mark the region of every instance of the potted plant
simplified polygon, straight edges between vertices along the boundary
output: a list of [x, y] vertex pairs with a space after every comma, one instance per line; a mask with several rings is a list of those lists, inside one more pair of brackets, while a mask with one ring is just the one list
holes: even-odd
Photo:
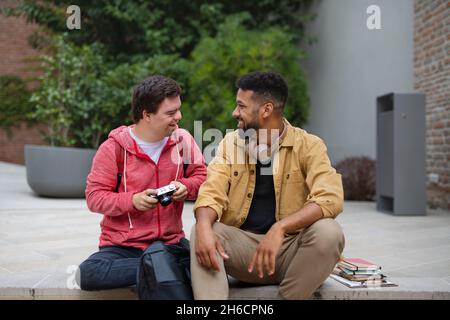
[[25, 162], [27, 173], [27, 181], [32, 190], [39, 195], [53, 197], [84, 197], [85, 183], [97, 148], [111, 128], [121, 122], [127, 122], [127, 108], [123, 106], [129, 104], [129, 87], [122, 85], [126, 82], [117, 82], [118, 70], [111, 70], [102, 58], [101, 47], [95, 44], [78, 47], [68, 42], [64, 36], [55, 37], [54, 47], [52, 54], [41, 57], [44, 74], [40, 77], [41, 85], [32, 95], [30, 100], [34, 108], [31, 116], [35, 121], [43, 123], [48, 127], [47, 131], [42, 133], [49, 146], [31, 145], [25, 145]]

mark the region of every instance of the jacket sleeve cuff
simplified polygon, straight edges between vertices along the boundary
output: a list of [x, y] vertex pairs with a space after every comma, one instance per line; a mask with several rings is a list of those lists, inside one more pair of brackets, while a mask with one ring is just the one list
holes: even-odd
[[223, 212], [222, 213], [222, 208], [218, 205], [214, 203], [201, 203], [196, 202], [194, 206], [194, 213], [196, 209], [202, 207], [209, 207], [215, 211], [218, 217], [218, 220], [220, 220]]
[[195, 200], [196, 196], [196, 194], [193, 189], [192, 184], [189, 180], [189, 178], [181, 178], [177, 180], [179, 181], [179, 182], [186, 186], [188, 194], [187, 195], [187, 199], [190, 200]]
[[137, 192], [127, 192], [125, 193], [119, 193], [119, 194], [121, 197], [119, 201], [121, 202], [120, 206], [126, 210], [123, 210], [127, 213], [136, 213], [140, 211], [136, 209], [133, 204], [133, 195]]
[[342, 212], [342, 202], [340, 205], [332, 202], [331, 200], [326, 199], [322, 199], [315, 197], [308, 197], [308, 199], [305, 203], [305, 205], [309, 204], [310, 203], [314, 203], [318, 205], [321, 209], [322, 210], [323, 218], [336, 218], [339, 213]]

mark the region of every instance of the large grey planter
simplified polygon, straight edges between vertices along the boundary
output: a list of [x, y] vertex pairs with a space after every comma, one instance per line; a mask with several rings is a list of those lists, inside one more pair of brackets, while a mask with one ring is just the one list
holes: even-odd
[[50, 197], [79, 198], [84, 197], [86, 183], [86, 179], [91, 167], [92, 161], [96, 151], [95, 149], [72, 148], [62, 147], [55, 147], [35, 145], [25, 145], [24, 151], [25, 153], [25, 161], [27, 176], [27, 181], [32, 190], [38, 195]]

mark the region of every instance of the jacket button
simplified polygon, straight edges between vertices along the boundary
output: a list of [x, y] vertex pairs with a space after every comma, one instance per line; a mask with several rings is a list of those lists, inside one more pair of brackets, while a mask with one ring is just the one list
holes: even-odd
[[252, 175], [256, 172], [253, 170], [254, 169], [250, 170], [250, 174]]
[[238, 172], [236, 171], [234, 171], [234, 176], [238, 176]]
[[291, 175], [287, 174], [286, 179], [289, 179], [289, 176]]
[[252, 193], [248, 193], [247, 196], [249, 198], [253, 197], [252, 196]]

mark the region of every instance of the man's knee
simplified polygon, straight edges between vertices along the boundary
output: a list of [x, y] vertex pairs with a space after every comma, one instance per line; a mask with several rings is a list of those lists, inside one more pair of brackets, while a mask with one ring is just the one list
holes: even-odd
[[307, 233], [308, 238], [313, 241], [314, 245], [319, 253], [323, 253], [326, 254], [336, 248], [340, 255], [343, 251], [345, 244], [345, 239], [343, 231], [341, 227], [338, 222], [333, 219], [329, 218], [325, 218], [317, 221], [312, 225], [308, 228]]
[[77, 271], [76, 279], [81, 289], [90, 291], [95, 290], [100, 290], [102, 287], [103, 274], [102, 270], [104, 269], [105, 265], [105, 261], [98, 259], [89, 259], [81, 263]]
[[215, 222], [213, 226], [213, 230], [216, 235], [220, 237], [222, 237], [226, 235], [230, 228], [232, 228], [232, 227], [227, 225], [220, 222]]
[[189, 239], [189, 241], [191, 253], [194, 252], [195, 252], [196, 234], [196, 224], [194, 224], [191, 229]]

